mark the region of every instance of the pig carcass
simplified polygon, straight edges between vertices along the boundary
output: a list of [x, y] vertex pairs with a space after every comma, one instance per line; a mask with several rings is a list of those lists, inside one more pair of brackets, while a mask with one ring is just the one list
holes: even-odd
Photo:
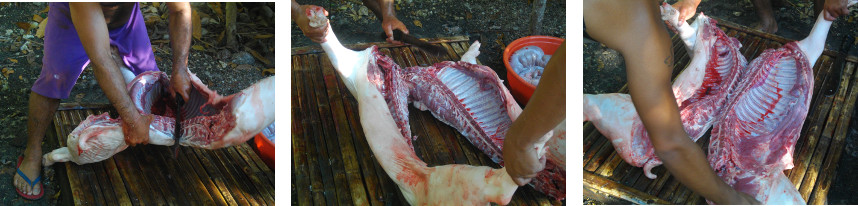
[[[211, 90], [191, 73], [191, 90], [189, 99], [184, 108], [183, 133], [180, 140], [180, 145], [209, 149], [217, 149], [243, 143], [261, 131], [274, 121], [274, 77], [268, 77], [233, 95], [222, 96]], [[43, 166], [49, 166], [56, 162], [74, 162], [78, 164], [84, 164], [102, 161], [127, 148], [122, 131], [121, 119], [111, 119], [107, 113], [91, 115], [70, 133], [67, 139], [67, 147], [58, 148], [43, 156]], [[169, 94], [171, 90], [169, 78], [162, 72], [146, 72], [139, 75], [128, 84], [128, 91], [137, 110], [143, 114], [153, 114], [153, 120], [149, 127], [149, 144], [169, 146], [175, 144], [173, 137], [175, 125], [175, 104], [169, 104], [175, 102]]]
[[[808, 36], [802, 40], [788, 43], [777, 49], [767, 49], [748, 66], [746, 75], [736, 90], [735, 97], [729, 100], [723, 119], [713, 127], [708, 157], [710, 163], [720, 177], [736, 190], [750, 194], [765, 204], [806, 204], [804, 200], [783, 172], [793, 167], [793, 152], [810, 105], [814, 80], [812, 68], [824, 49], [825, 41], [832, 22], [824, 19], [821, 13]], [[850, 0], [848, 4], [852, 6], [856, 1]]]
[[[696, 142], [716, 121], [716, 117], [723, 111], [723, 107], [741, 76], [747, 61], [738, 50], [741, 46], [737, 39], [728, 36], [716, 26], [716, 21], [702, 14], [690, 25], [686, 22], [678, 19], [678, 11], [664, 3], [661, 8], [662, 17], [666, 24], [680, 36], [693, 58], [686, 68], [675, 80], [672, 86], [678, 104], [683, 125], [690, 138]], [[596, 128], [609, 139], [620, 157], [631, 165], [644, 168], [645, 175], [653, 180], [657, 176], [650, 169], [662, 164], [656, 155], [648, 134], [637, 113], [628, 94], [584, 94], [584, 121], [591, 121]]]
[[[474, 43], [464, 55], [461, 62], [441, 62], [429, 67], [400, 68], [391, 58], [380, 54], [375, 46], [359, 52], [347, 49], [340, 44], [330, 27], [323, 23], [317, 25], [327, 26], [328, 31], [322, 46], [350, 92], [357, 100], [361, 124], [370, 147], [381, 166], [399, 187], [408, 202], [413, 205], [484, 205], [489, 203], [508, 204], [517, 187], [504, 168], [497, 169], [455, 164], [429, 167], [417, 157], [411, 144], [412, 137], [408, 121], [407, 105], [410, 101], [417, 109], [430, 110], [435, 117], [459, 130], [473, 143], [496, 161], [501, 161], [500, 148], [506, 130], [521, 110], [501, 83], [496, 74], [487, 67], [475, 64], [479, 43]], [[565, 123], [541, 138], [539, 146], [532, 149], [543, 155], [547, 152], [543, 145], [556, 133], [565, 135]], [[326, 22], [322, 8], [317, 7], [306, 12], [312, 22]], [[556, 139], [553, 143], [563, 143]], [[566, 152], [558, 150], [552, 153]], [[565, 185], [565, 173], [562, 180]]]

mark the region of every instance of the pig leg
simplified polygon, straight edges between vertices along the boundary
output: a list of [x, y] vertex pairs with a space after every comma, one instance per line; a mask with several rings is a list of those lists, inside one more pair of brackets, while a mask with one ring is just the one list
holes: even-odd
[[479, 49], [481, 45], [479, 41], [475, 41], [474, 43], [470, 45], [469, 49], [462, 56], [461, 61], [469, 62], [469, 63], [473, 64], [477, 64], [476, 59], [476, 57], [480, 54]]
[[71, 155], [67, 146], [53, 150], [53, 151], [44, 155], [43, 156], [42, 161], [42, 165], [45, 166], [50, 166], [55, 163], [58, 162], [67, 162], [71, 160]]
[[[820, 13], [809, 35], [804, 39], [798, 42], [799, 48], [804, 52], [808, 59], [810, 63], [811, 68], [815, 65], [816, 61], [824, 50], [826, 38], [827, 38], [828, 32], [831, 26], [832, 22], [824, 19], [824, 15]], [[854, 0], [849, 0], [847, 4], [850, 6], [854, 4], [858, 1]]]

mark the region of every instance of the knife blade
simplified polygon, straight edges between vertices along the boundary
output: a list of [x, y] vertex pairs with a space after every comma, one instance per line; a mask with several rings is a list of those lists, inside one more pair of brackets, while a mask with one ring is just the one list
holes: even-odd
[[175, 96], [175, 101], [177, 106], [174, 132], [173, 134], [174, 144], [171, 149], [173, 150], [173, 158], [177, 158], [180, 144], [179, 144], [181, 136], [183, 135], [182, 122], [184, 119], [183, 108], [185, 103], [181, 95], [180, 96], [177, 92]]

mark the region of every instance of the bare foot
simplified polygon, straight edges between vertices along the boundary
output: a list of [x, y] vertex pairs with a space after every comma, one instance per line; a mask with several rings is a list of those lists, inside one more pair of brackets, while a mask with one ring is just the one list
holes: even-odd
[[756, 30], [764, 32], [773, 34], [777, 32], [778, 30], [778, 26], [776, 22], [765, 23], [765, 21], [761, 21], [753, 24], [752, 27]]
[[[33, 155], [25, 155], [23, 159], [19, 168], [32, 181], [39, 177], [41, 173], [41, 155], [37, 154]], [[22, 192], [29, 195], [35, 195], [41, 193], [42, 189], [38, 183], [32, 186], [19, 175], [16, 173], [13, 180], [13, 184]], [[36, 151], [39, 153], [41, 151]]]

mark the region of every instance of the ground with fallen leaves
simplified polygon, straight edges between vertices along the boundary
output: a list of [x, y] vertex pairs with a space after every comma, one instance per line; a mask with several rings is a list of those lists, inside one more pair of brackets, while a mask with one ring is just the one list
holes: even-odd
[[[622, 56], [614, 50], [609, 49], [600, 43], [584, 38], [583, 71], [583, 81], [584, 93], [590, 94], [599, 93], [610, 93], [618, 91], [626, 82], [625, 64]], [[838, 167], [837, 176], [831, 186], [828, 198], [828, 204], [858, 204], [858, 197], [852, 192], [858, 184], [858, 179], [853, 176], [858, 170], [858, 164], [853, 163], [858, 160], [858, 127], [852, 127], [847, 138], [846, 155], [842, 156]], [[815, 21], [812, 1], [798, 0], [784, 0], [779, 4], [773, 3], [774, 15], [778, 23], [779, 29], [774, 35], [796, 40], [804, 39], [810, 31]], [[751, 0], [716, 1], [703, 0], [696, 11], [710, 16], [750, 27], [759, 19]], [[846, 39], [850, 34], [854, 36], [858, 30], [858, 24], [855, 17], [858, 16], [858, 12], [853, 11], [850, 16], [840, 18], [833, 23], [826, 41], [826, 49], [839, 50], [845, 39], [848, 45], [856, 39]], [[858, 55], [858, 46], [852, 44], [849, 55]], [[602, 204], [585, 197], [584, 204]], [[858, 116], [853, 115], [852, 123], [858, 125]], [[675, 4], [676, 0], [671, 0], [667, 2]]]
[[[54, 183], [53, 168], [44, 168], [46, 191], [44, 198], [38, 201], [29, 201], [19, 197], [11, 183], [15, 171], [15, 162], [24, 149], [26, 132], [27, 106], [30, 88], [39, 75], [42, 61], [43, 26], [48, 10], [48, 3], [0, 3], [0, 35], [0, 97], [0, 126], [0, 174], [0, 205], [56, 205], [60, 194], [58, 183]], [[194, 37], [189, 59], [189, 68], [208, 86], [223, 95], [233, 94], [263, 78], [274, 75], [274, 3], [237, 3], [236, 44], [232, 47], [225, 46], [225, 3], [193, 3]], [[164, 72], [171, 72], [171, 55], [168, 32], [168, 11], [164, 3], [141, 3], [141, 7], [159, 67]], [[100, 103], [109, 103], [95, 80], [92, 69], [88, 67], [80, 77], [69, 98], [61, 102]], [[42, 144], [43, 151], [52, 151], [56, 146]]]
[[[479, 40], [482, 44], [478, 58], [481, 63], [492, 68], [502, 80], [506, 80], [506, 70], [501, 58], [506, 45], [517, 39], [530, 35], [530, 15], [533, 9], [530, 1], [470, 1], [448, 0], [430, 1], [400, 0], [395, 2], [397, 18], [405, 24], [411, 35], [420, 38], [434, 38], [460, 36], [466, 36], [472, 41]], [[377, 19], [373, 13], [358, 0], [331, 0], [311, 3], [325, 8], [329, 13], [332, 28], [341, 42], [346, 45], [351, 44], [377, 42], [385, 42], [382, 38], [381, 20]], [[546, 5], [539, 35], [566, 38], [566, 1], [549, 0]], [[292, 48], [317, 45], [304, 36], [298, 27], [292, 22], [291, 27], [291, 34]], [[300, 4], [308, 4], [308, 1], [299, 1]]]

